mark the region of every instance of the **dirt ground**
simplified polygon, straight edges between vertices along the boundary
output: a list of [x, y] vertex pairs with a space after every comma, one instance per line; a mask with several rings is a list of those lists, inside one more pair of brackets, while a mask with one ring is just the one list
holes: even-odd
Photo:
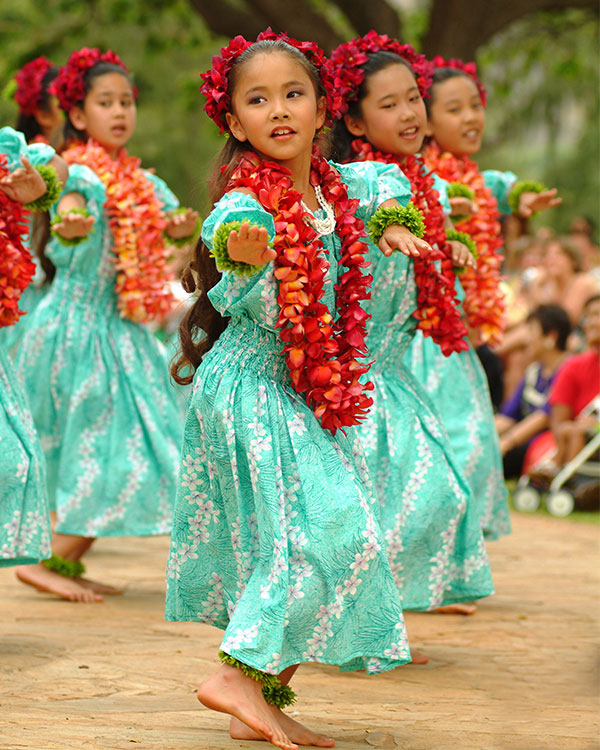
[[[336, 738], [339, 750], [395, 749], [420, 750], [591, 750], [599, 747], [598, 658], [600, 553], [600, 528], [565, 520], [515, 515], [513, 535], [489, 546], [497, 593], [482, 603], [474, 616], [419, 614], [406, 616], [411, 644], [431, 656], [428, 666], [410, 665], [376, 677], [360, 674], [342, 675], [334, 668], [305, 664], [294, 682], [299, 698], [294, 715], [301, 721]], [[139, 747], [160, 750], [256, 750], [267, 745], [228, 739], [226, 717], [205, 710], [195, 699], [195, 687], [215, 666], [220, 631], [194, 623], [166, 623], [163, 619], [164, 573], [168, 539], [101, 540], [87, 557], [89, 576], [128, 587], [125, 595], [94, 605], [71, 604], [40, 595], [16, 582], [13, 569], [0, 569], [0, 747], [4, 750], [121, 750]]]

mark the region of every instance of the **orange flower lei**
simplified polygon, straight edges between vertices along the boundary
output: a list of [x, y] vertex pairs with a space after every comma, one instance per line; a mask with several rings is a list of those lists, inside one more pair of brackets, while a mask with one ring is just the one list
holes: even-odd
[[[0, 327], [4, 327], [14, 325], [23, 313], [18, 307], [20, 297], [31, 281], [35, 272], [35, 268], [28, 250], [22, 243], [22, 236], [26, 234], [28, 230], [26, 219], [27, 213], [21, 204], [9, 198], [0, 190]], [[8, 174], [6, 154], [0, 154], [0, 178]]]
[[324, 255], [323, 245], [310, 222], [310, 216], [301, 205], [302, 195], [294, 189], [289, 170], [274, 162], [261, 161], [256, 154], [248, 153], [240, 161], [228, 184], [227, 190], [243, 187], [250, 188], [264, 209], [274, 216], [275, 230], [274, 248], [277, 252], [275, 275], [279, 282], [278, 302], [280, 307], [278, 325], [293, 386], [298, 393], [305, 393], [306, 401], [323, 427], [335, 434], [337, 429], [357, 424], [364, 418], [373, 401], [364, 393], [373, 388], [372, 383], [361, 383], [359, 379], [368, 371], [370, 365], [358, 363], [360, 356], [366, 355], [365, 324], [369, 317], [359, 304], [368, 297], [371, 276], [365, 274], [367, 248], [362, 220], [355, 216], [359, 201], [349, 198], [340, 174], [323, 158], [315, 154], [312, 160], [311, 183], [321, 187], [325, 199], [334, 206], [337, 234], [342, 244], [339, 263], [347, 268], [339, 277], [336, 286], [336, 320], [322, 301], [328, 263]]
[[466, 157], [459, 157], [447, 152], [442, 152], [438, 144], [433, 140], [423, 153], [427, 166], [448, 182], [459, 182], [469, 187], [472, 191], [478, 208], [477, 213], [457, 223], [457, 230], [468, 233], [476, 244], [478, 253], [476, 269], [467, 268], [461, 276], [461, 282], [465, 292], [463, 307], [470, 326], [479, 329], [482, 341], [493, 346], [500, 343], [506, 323], [505, 311], [506, 303], [500, 288], [502, 256], [499, 251], [502, 247], [501, 230], [496, 200], [490, 189], [485, 186], [484, 179], [476, 164]]
[[140, 160], [122, 149], [114, 161], [101, 145], [90, 140], [84, 144], [73, 145], [62, 154], [67, 164], [82, 164], [91, 168], [106, 187], [106, 200], [104, 206], [114, 239], [113, 248], [117, 273], [115, 287], [118, 298], [118, 308], [121, 316], [137, 323], [163, 318], [176, 304], [167, 282], [173, 278], [166, 265], [167, 254], [163, 234], [166, 223], [161, 203], [155, 195], [154, 186], [140, 167]]
[[456, 296], [454, 273], [444, 226], [444, 216], [438, 193], [434, 188], [433, 174], [424, 167], [423, 159], [419, 155], [408, 156], [401, 160], [392, 154], [376, 151], [371, 144], [362, 138], [352, 141], [353, 159], [360, 161], [374, 161], [397, 164], [411, 184], [412, 201], [425, 219], [425, 239], [442, 253], [439, 272], [430, 258], [422, 257], [413, 259], [418, 307], [413, 316], [419, 321], [417, 328], [426, 336], [430, 336], [440, 347], [445, 356], [469, 349], [466, 340], [467, 330], [462, 320]]

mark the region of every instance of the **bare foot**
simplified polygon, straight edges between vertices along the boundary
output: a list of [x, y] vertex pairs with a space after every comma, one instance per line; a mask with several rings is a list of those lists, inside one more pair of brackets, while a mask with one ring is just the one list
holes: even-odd
[[428, 663], [429, 657], [425, 654], [421, 652], [411, 648], [410, 654], [411, 652], [411, 663], [418, 665], [423, 665]]
[[224, 664], [210, 677], [202, 683], [197, 693], [199, 701], [210, 709], [230, 714], [240, 720], [258, 735], [258, 739], [266, 740], [283, 750], [297, 750], [298, 746], [287, 737], [262, 695], [262, 686], [258, 682], [247, 676], [237, 668]]
[[78, 577], [73, 579], [75, 581], [84, 588], [88, 589], [97, 594], [116, 595], [120, 595], [124, 593], [123, 589], [118, 588], [88, 579]]
[[456, 604], [446, 605], [433, 610], [434, 613], [472, 615], [477, 611], [477, 606], [473, 603], [454, 603]]
[[[302, 746], [333, 747], [335, 743], [334, 740], [323, 735], [315, 733], [286, 714], [279, 708], [271, 705], [269, 708], [275, 717], [278, 723], [286, 733], [290, 740]], [[230, 735], [233, 739], [256, 740], [262, 739], [259, 735], [238, 719], [233, 717], [230, 724]]]
[[67, 578], [53, 571], [49, 570], [41, 564], [26, 566], [17, 566], [16, 575], [20, 581], [44, 593], [50, 593], [69, 601], [89, 603], [102, 601], [102, 597], [90, 589], [86, 589], [73, 579]]

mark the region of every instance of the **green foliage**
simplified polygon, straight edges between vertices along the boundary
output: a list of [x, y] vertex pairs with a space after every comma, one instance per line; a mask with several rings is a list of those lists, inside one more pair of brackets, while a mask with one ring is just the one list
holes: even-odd
[[513, 24], [478, 52], [478, 64], [489, 94], [484, 148], [477, 159], [481, 167], [514, 171], [520, 178], [536, 180], [558, 189], [564, 204], [537, 217], [533, 225], [550, 225], [562, 233], [576, 214], [588, 214], [597, 224], [600, 218], [600, 176], [598, 165], [600, 157], [599, 122], [599, 28], [596, 14], [587, 10], [571, 8], [567, 10], [533, 14]]
[[393, 225], [399, 225], [404, 226], [414, 235], [419, 238], [423, 237], [425, 233], [425, 226], [421, 212], [411, 202], [405, 207], [396, 206], [392, 207], [379, 207], [367, 224], [367, 228], [371, 241], [376, 245], [378, 244], [387, 227]]

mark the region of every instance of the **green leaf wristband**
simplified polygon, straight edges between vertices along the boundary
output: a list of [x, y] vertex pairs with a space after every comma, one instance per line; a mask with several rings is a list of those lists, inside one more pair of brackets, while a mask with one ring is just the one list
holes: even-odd
[[55, 554], [52, 555], [49, 559], [43, 561], [42, 564], [48, 569], [68, 578], [79, 578], [85, 571], [85, 566], [79, 561], [72, 561]]
[[[465, 232], [461, 232], [453, 229], [451, 230], [446, 230], [446, 237], [448, 241], [457, 241], [465, 245], [474, 258], [478, 258], [478, 252], [477, 247], [471, 236]], [[460, 274], [465, 271], [464, 267], [454, 266], [455, 273]]]
[[46, 192], [41, 196], [35, 200], [25, 204], [25, 208], [34, 211], [44, 212], [49, 210], [57, 201], [62, 191], [62, 186], [60, 182], [55, 167], [48, 165], [38, 165], [36, 169], [43, 179], [46, 185]]
[[388, 226], [395, 225], [405, 226], [412, 234], [419, 238], [423, 237], [425, 233], [425, 226], [421, 212], [410, 201], [406, 207], [395, 206], [391, 207], [386, 207], [380, 206], [375, 212], [367, 224], [367, 228], [371, 241], [377, 245]]
[[92, 216], [91, 215], [87, 208], [73, 208], [57, 215], [51, 222], [51, 233], [62, 245], [70, 247], [75, 246], [83, 240], [87, 239], [93, 232], [93, 227], [88, 234], [81, 237], [66, 238], [54, 229], [55, 225], [60, 224], [65, 215], [72, 214], [77, 214], [86, 217]]
[[[535, 181], [519, 181], [514, 184], [508, 196], [507, 202], [514, 213], [518, 213], [520, 197], [523, 193], [530, 192], [539, 193], [544, 192], [548, 189], [543, 184]], [[532, 212], [532, 215], [534, 215], [539, 212]]]
[[219, 659], [225, 664], [241, 670], [245, 675], [258, 682], [262, 682], [262, 688], [263, 696], [266, 702], [281, 708], [291, 705], [296, 701], [296, 693], [288, 686], [281, 683], [278, 677], [267, 673], [245, 664], [223, 651], [219, 651]]
[[[466, 198], [467, 200], [474, 201], [475, 196], [472, 190], [465, 184], [458, 182], [451, 182], [448, 187], [447, 194], [448, 199], [459, 197]], [[453, 223], [458, 223], [471, 217], [467, 215], [458, 215], [452, 216], [451, 214], [450, 218]]]
[[[164, 236], [165, 243], [176, 247], [180, 249], [183, 248], [192, 243], [200, 232], [202, 224], [200, 218], [198, 218], [194, 230], [187, 236], [179, 238], [170, 237], [165, 231]], [[181, 207], [168, 212], [169, 217], [179, 214], [183, 214], [187, 212], [189, 208]]]
[[228, 239], [232, 231], [239, 231], [242, 225], [242, 221], [232, 221], [227, 223], [221, 224], [215, 232], [212, 239], [213, 247], [209, 255], [215, 259], [218, 270], [223, 271], [230, 272], [238, 276], [251, 276], [264, 266], [257, 266], [240, 261], [235, 261], [231, 259], [227, 246]]

